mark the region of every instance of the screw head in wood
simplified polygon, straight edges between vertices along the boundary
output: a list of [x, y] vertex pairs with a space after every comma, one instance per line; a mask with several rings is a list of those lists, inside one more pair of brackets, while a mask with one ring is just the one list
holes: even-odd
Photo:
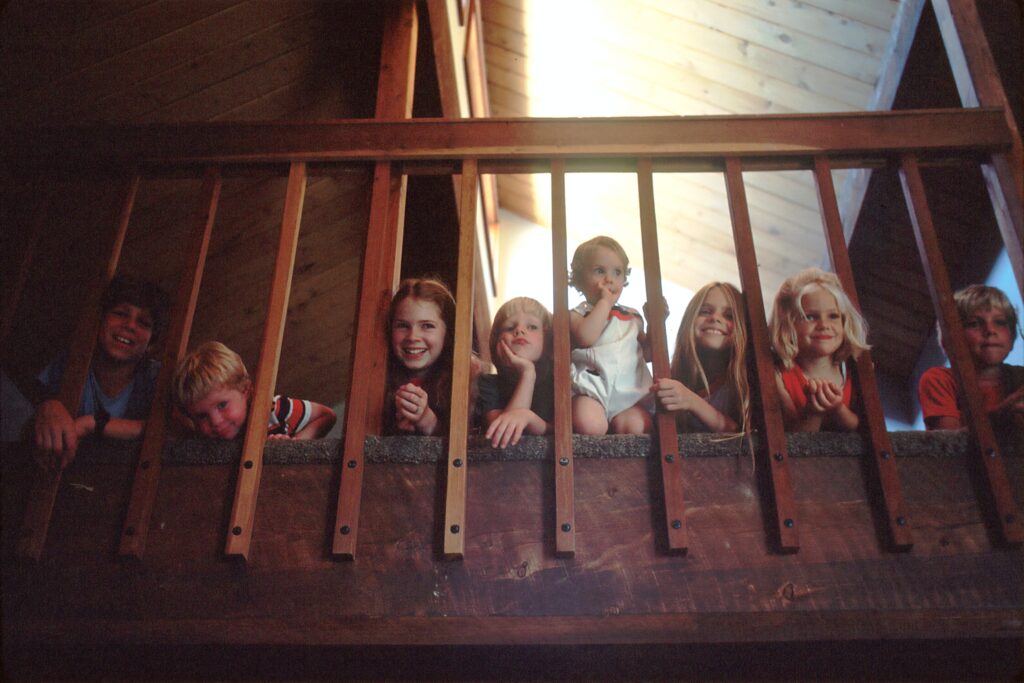
[[450, 528], [451, 533], [456, 534], [460, 533], [460, 526], [457, 524], [453, 524]]
[[789, 518], [788, 518], [783, 521], [786, 528], [793, 528], [795, 524], [793, 519]]
[[347, 463], [347, 467], [351, 469], [353, 469], [357, 467], [357, 461], [355, 460], [349, 460]]
[[461, 467], [463, 463], [462, 459], [459, 458], [455, 458], [453, 462], [453, 466], [457, 468]]
[[784, 457], [783, 453], [781, 452], [775, 452], [773, 456], [775, 460], [779, 462], [783, 461]]
[[561, 526], [561, 530], [566, 533], [570, 532], [572, 527], [569, 523], [563, 523]]
[[351, 530], [349, 526], [348, 525], [344, 525], [340, 527], [339, 532], [342, 535], [347, 535], [349, 534]]
[[903, 516], [897, 516], [896, 521], [897, 525], [901, 526], [905, 526], [907, 521], [905, 517]]
[[671, 522], [672, 529], [677, 529], [677, 530], [681, 528], [682, 524], [681, 520], [676, 519]]
[[232, 530], [233, 535], [239, 536], [242, 532], [242, 528], [239, 526], [235, 526]]
[[567, 466], [569, 463], [569, 459], [566, 457], [561, 457], [559, 460], [559, 464], [562, 466]]
[[883, 450], [880, 454], [881, 459], [886, 460], [888, 460], [891, 456], [890, 452], [886, 450]]
[[664, 460], [665, 458], [665, 462], [669, 463], [673, 463], [674, 461], [674, 455], [672, 454], [666, 454]]
[[244, 464], [245, 469], [252, 469], [254, 464], [252, 460], [246, 460]]

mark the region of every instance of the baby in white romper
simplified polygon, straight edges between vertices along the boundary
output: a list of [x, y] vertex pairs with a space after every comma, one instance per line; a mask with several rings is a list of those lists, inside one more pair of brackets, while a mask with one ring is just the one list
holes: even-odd
[[573, 394], [572, 409], [574, 431], [581, 434], [603, 435], [609, 431], [620, 434], [641, 434], [650, 432], [652, 423], [649, 394], [652, 377], [645, 361], [646, 339], [643, 316], [637, 311], [617, 304], [628, 275], [628, 259], [622, 247], [612, 238], [599, 235], [576, 248], [571, 265], [570, 284], [583, 294], [586, 301], [570, 311], [570, 328], [572, 336], [571, 373]]

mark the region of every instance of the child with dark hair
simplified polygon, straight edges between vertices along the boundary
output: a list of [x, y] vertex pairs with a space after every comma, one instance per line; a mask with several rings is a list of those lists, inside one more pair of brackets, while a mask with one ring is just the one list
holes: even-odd
[[75, 418], [56, 398], [67, 364], [67, 354], [62, 354], [40, 374], [45, 399], [37, 407], [35, 417], [35, 441], [44, 464], [62, 469], [74, 459], [80, 438], [90, 435], [120, 439], [133, 439], [141, 436], [153, 397], [159, 363], [146, 353], [163, 328], [167, 302], [166, 294], [154, 284], [121, 276], [113, 279], [101, 298], [101, 314], [96, 346]]

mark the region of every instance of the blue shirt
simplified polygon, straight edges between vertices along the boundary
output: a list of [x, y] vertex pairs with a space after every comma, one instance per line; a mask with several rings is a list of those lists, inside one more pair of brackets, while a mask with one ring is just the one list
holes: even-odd
[[[159, 360], [144, 358], [137, 366], [132, 382], [122, 392], [110, 398], [102, 392], [91, 366], [90, 367], [80, 404], [76, 416], [95, 414], [100, 404], [112, 417], [136, 420], [147, 420], [155, 390], [156, 379], [160, 368]], [[48, 398], [54, 398], [58, 393], [67, 362], [67, 353], [62, 353], [43, 370], [39, 377], [46, 390]]]

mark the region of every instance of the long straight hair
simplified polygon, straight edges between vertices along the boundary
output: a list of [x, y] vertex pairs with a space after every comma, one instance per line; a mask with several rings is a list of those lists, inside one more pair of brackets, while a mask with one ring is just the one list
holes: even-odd
[[698, 392], [702, 390], [710, 397], [711, 383], [704, 368], [696, 342], [696, 319], [709, 293], [716, 288], [720, 290], [733, 312], [733, 342], [727, 367], [723, 378], [732, 388], [732, 413], [740, 418], [742, 432], [746, 432], [750, 421], [750, 394], [746, 358], [747, 339], [746, 312], [743, 296], [732, 283], [715, 281], [705, 285], [694, 295], [686, 309], [677, 334], [671, 366], [671, 376], [693, 391]]

